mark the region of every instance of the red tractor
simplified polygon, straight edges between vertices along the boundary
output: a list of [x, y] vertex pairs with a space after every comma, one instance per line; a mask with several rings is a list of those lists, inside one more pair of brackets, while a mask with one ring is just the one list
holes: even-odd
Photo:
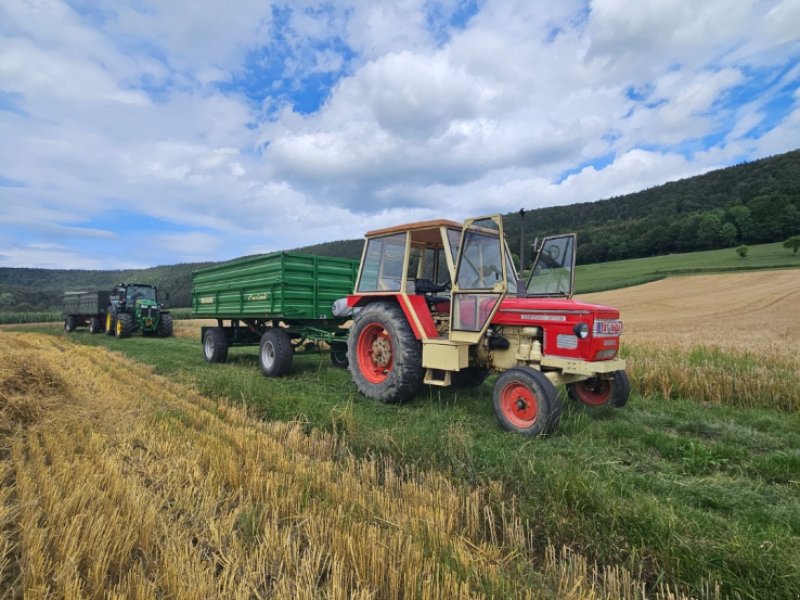
[[423, 383], [441, 386], [479, 386], [491, 372], [501, 373], [494, 384], [493, 401], [496, 416], [506, 429], [527, 435], [552, 433], [560, 418], [561, 403], [555, 386], [566, 385], [569, 396], [588, 405], [624, 406], [631, 391], [623, 359], [617, 358], [622, 327], [617, 308], [573, 301], [575, 234], [547, 237], [536, 249], [529, 281], [519, 280], [504, 237], [500, 215], [467, 220], [463, 225], [445, 220], [421, 222], [368, 232], [354, 293], [346, 299], [355, 319], [348, 338], [349, 369], [360, 392], [383, 403], [403, 402], [413, 397]]

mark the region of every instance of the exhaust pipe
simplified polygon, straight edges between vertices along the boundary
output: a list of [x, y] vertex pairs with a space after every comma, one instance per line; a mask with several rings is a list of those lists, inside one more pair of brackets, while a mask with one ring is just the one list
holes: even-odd
[[524, 221], [525, 211], [522, 207], [519, 212], [520, 218], [520, 243], [519, 260], [520, 264], [519, 271], [519, 276], [517, 280], [517, 286], [516, 293], [517, 297], [527, 297], [526, 282], [522, 276], [525, 265], [525, 234]]

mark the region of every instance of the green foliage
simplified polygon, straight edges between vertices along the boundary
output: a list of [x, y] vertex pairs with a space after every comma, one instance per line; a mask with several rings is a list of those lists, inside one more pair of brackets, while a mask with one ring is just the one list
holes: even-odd
[[[704, 584], [719, 580], [721, 597], [791, 598], [800, 587], [796, 558], [800, 551], [800, 498], [796, 493], [800, 464], [800, 415], [766, 409], [721, 407], [680, 399], [635, 396], [623, 410], [586, 410], [566, 400], [560, 427], [553, 437], [533, 440], [501, 431], [493, 414], [490, 401], [492, 381], [470, 390], [427, 388], [410, 404], [386, 406], [357, 395], [347, 372], [330, 367], [327, 357], [297, 357], [292, 375], [271, 380], [260, 375], [255, 349], [233, 349], [228, 364], [206, 365], [199, 342], [176, 338], [160, 340], [116, 339], [79, 333], [71, 335], [71, 341], [106, 346], [153, 366], [158, 372], [193, 385], [212, 398], [236, 399], [267, 420], [286, 420], [337, 433], [356, 456], [389, 457], [398, 465], [444, 470], [465, 483], [496, 481], [499, 502], [515, 502], [532, 529], [533, 539], [578, 548], [601, 565], [624, 564], [652, 583], [668, 583], [701, 598]], [[258, 504], [244, 504], [235, 528], [247, 533]]]
[[797, 254], [800, 247], [800, 236], [792, 236], [783, 242], [783, 247], [788, 249], [792, 249], [793, 254]]
[[749, 250], [748, 246], [744, 245], [742, 245], [738, 247], [737, 246], [736, 251], [737, 255], [741, 258], [746, 258]]

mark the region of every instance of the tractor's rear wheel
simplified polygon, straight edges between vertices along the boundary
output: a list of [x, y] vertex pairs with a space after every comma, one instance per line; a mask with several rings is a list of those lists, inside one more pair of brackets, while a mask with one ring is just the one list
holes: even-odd
[[529, 436], [551, 433], [557, 425], [561, 415], [561, 404], [554, 386], [540, 371], [526, 367], [520, 367], [506, 371], [498, 377], [494, 387], [493, 396], [494, 411], [501, 425], [507, 430]]
[[228, 344], [226, 336], [222, 328], [209, 328], [205, 333], [203, 344], [204, 357], [207, 362], [212, 363], [222, 363], [226, 362], [228, 353]]
[[110, 310], [106, 313], [105, 324], [105, 331], [108, 336], [115, 335], [115, 321], [113, 315]]
[[133, 329], [133, 319], [131, 315], [123, 313], [117, 317], [114, 329], [115, 336], [120, 339], [130, 337]]
[[89, 321], [89, 333], [94, 334], [99, 333], [102, 329], [101, 319], [98, 317], [91, 317]]
[[71, 333], [75, 331], [77, 324], [77, 322], [74, 316], [66, 316], [64, 324], [64, 329], [66, 333]]
[[270, 328], [262, 335], [260, 343], [260, 351], [259, 356], [261, 369], [265, 376], [270, 377], [279, 377], [288, 373], [291, 369], [293, 358], [294, 350], [289, 337], [284, 331], [274, 328]]
[[396, 403], [408, 400], [416, 393], [422, 382], [423, 372], [421, 361], [421, 344], [415, 337], [401, 308], [393, 303], [377, 302], [368, 305], [361, 311], [351, 329], [348, 341], [348, 360], [353, 379], [360, 392], [366, 396], [384, 403]]
[[173, 332], [173, 320], [171, 314], [161, 314], [158, 326], [157, 331], [158, 336], [163, 337], [168, 337], [172, 336]]
[[347, 353], [347, 344], [342, 342], [335, 342], [331, 344], [330, 355], [331, 361], [334, 367], [344, 369], [348, 369], [349, 363]]
[[567, 390], [569, 397], [586, 405], [595, 407], [605, 405], [619, 408], [627, 404], [630, 394], [630, 384], [627, 374], [623, 369], [612, 373], [610, 378], [602, 378], [596, 377], [573, 383], [567, 384]]

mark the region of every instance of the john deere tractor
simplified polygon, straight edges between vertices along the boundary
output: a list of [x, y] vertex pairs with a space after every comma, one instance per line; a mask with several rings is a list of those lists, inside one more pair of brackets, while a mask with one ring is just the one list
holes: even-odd
[[172, 318], [168, 311], [163, 310], [163, 305], [159, 303], [157, 287], [149, 284], [129, 283], [121, 283], [112, 290], [110, 297], [110, 303], [106, 315], [105, 330], [108, 335], [114, 335], [118, 338], [130, 337], [133, 333], [141, 331], [144, 336], [153, 336], [168, 337], [172, 335], [173, 329]]

